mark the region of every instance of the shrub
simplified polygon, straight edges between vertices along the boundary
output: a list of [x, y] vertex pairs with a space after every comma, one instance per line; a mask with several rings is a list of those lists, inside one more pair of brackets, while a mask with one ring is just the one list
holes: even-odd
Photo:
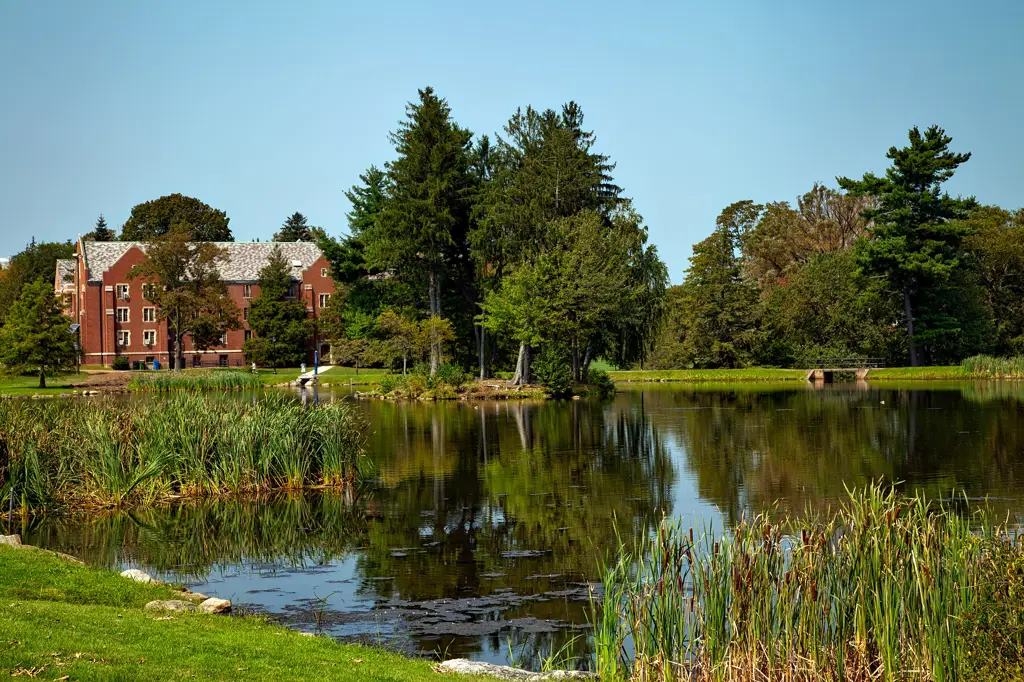
[[456, 365], [446, 363], [439, 366], [436, 377], [439, 381], [456, 388], [467, 382], [470, 376], [460, 367]]
[[1006, 358], [978, 355], [962, 360], [961, 369], [968, 375], [979, 375], [1003, 378], [1024, 378], [1024, 356], [1018, 356]]
[[591, 368], [587, 374], [587, 383], [592, 390], [602, 395], [609, 395], [615, 393], [615, 385], [608, 373], [602, 370]]
[[130, 370], [130, 363], [127, 357], [121, 356], [116, 356], [112, 363], [112, 369], [117, 370]]
[[567, 354], [560, 348], [551, 343], [543, 348], [533, 365], [533, 372], [537, 380], [552, 397], [563, 398], [572, 395], [574, 383], [571, 366]]

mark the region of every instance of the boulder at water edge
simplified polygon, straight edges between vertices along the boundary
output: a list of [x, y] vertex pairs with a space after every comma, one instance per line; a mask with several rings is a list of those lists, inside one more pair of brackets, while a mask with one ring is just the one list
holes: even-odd
[[129, 569], [124, 571], [119, 575], [141, 583], [150, 583], [154, 582], [153, 578], [148, 574], [143, 571], [136, 569]]
[[563, 670], [537, 673], [511, 667], [497, 665], [465, 659], [451, 659], [440, 664], [436, 669], [438, 673], [453, 674], [482, 675], [507, 680], [521, 680], [525, 682], [536, 682], [556, 680], [596, 680], [597, 676], [593, 673]]
[[216, 598], [208, 598], [199, 605], [199, 609], [204, 612], [214, 614], [220, 614], [230, 612], [232, 608], [232, 604], [229, 600]]
[[22, 547], [21, 538], [20, 534], [15, 534], [11, 535], [0, 535], [0, 545], [5, 545], [13, 547]]

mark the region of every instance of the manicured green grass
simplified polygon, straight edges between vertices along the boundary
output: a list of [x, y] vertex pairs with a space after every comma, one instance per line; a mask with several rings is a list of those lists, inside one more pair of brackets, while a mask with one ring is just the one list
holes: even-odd
[[928, 367], [895, 367], [871, 369], [868, 374], [868, 381], [899, 380], [929, 380], [985, 378], [978, 375], [973, 375], [960, 366], [930, 366]]
[[[325, 637], [305, 637], [255, 617], [237, 618], [199, 614], [160, 614], [141, 609], [149, 600], [177, 598], [169, 587], [134, 583], [115, 574], [64, 561], [45, 551], [0, 547], [0, 672], [39, 679], [108, 680], [324, 680], [345, 682], [361, 680], [422, 682], [452, 679], [435, 674], [429, 661], [409, 659], [377, 648], [338, 644]], [[458, 677], [469, 682], [478, 682], [472, 677]]]
[[700, 369], [616, 371], [608, 372], [614, 382], [656, 382], [661, 381], [684, 382], [717, 382], [740, 381], [773, 381], [804, 380], [809, 370], [801, 369], [748, 368], [744, 369]]
[[38, 376], [6, 376], [0, 375], [0, 395], [26, 395], [67, 393], [73, 390], [70, 385], [83, 382], [89, 375], [84, 373], [77, 374], [72, 373], [61, 377], [50, 377], [46, 378], [47, 389], [38, 389]]

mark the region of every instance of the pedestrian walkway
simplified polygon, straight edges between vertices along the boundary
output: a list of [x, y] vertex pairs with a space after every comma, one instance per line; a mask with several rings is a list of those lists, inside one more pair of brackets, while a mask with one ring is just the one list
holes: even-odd
[[315, 383], [314, 379], [318, 378], [318, 375], [330, 370], [334, 366], [326, 365], [321, 365], [318, 370], [310, 370], [303, 374], [299, 375], [294, 384], [301, 387], [306, 385], [311, 382]]

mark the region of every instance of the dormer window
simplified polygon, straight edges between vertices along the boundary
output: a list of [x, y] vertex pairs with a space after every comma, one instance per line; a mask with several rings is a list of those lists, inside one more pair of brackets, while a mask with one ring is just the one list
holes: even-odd
[[243, 284], [243, 298], [248, 299], [252, 298], [252, 284]]

